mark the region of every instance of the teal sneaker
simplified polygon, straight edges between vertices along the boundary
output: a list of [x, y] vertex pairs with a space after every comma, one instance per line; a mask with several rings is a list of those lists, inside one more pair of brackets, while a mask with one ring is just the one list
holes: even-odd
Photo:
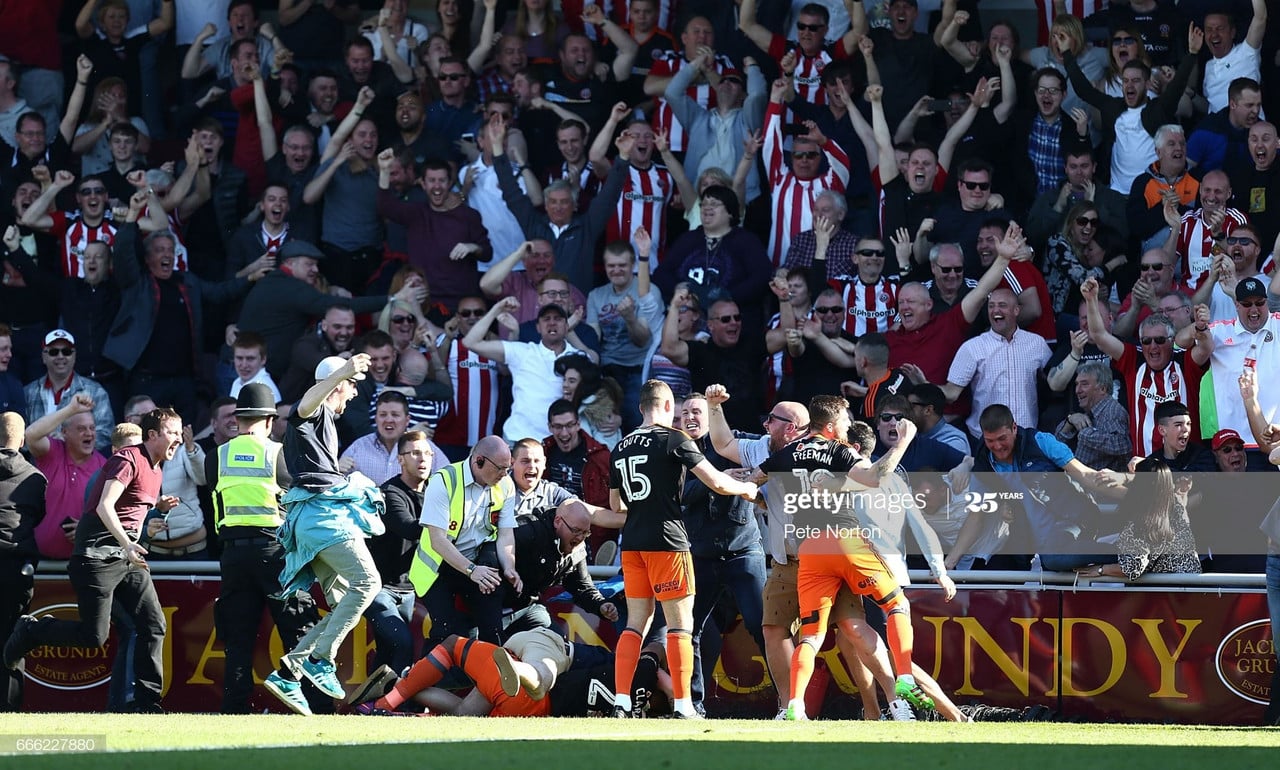
[[286, 679], [277, 672], [273, 672], [264, 680], [264, 687], [297, 714], [308, 716], [312, 715], [309, 705], [302, 691], [302, 687], [300, 682]]
[[925, 694], [918, 684], [899, 679], [895, 685], [895, 694], [897, 698], [905, 700], [917, 708], [924, 709], [934, 709], [935, 707], [933, 700]]
[[323, 693], [335, 699], [343, 699], [347, 696], [336, 675], [336, 668], [331, 661], [321, 660], [313, 663], [310, 658], [303, 660], [301, 667], [304, 675]]

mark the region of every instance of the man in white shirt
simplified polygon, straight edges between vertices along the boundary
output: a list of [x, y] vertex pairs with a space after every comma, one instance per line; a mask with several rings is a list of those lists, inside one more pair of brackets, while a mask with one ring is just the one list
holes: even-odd
[[972, 386], [973, 409], [965, 424], [974, 439], [982, 436], [978, 417], [989, 404], [1000, 403], [1009, 406], [1018, 425], [1033, 428], [1038, 420], [1037, 379], [1039, 372], [1052, 356], [1043, 336], [1018, 328], [1017, 320], [1020, 310], [1017, 297], [1009, 288], [999, 288], [988, 296], [988, 316], [991, 326], [989, 331], [964, 343], [952, 363], [943, 390], [949, 402], [957, 401], [966, 386]]
[[539, 437], [545, 435], [545, 416], [551, 403], [562, 396], [562, 381], [554, 372], [555, 361], [562, 356], [574, 353], [584, 353], [568, 343], [565, 338], [568, 331], [567, 315], [561, 305], [547, 304], [540, 309], [537, 319], [540, 342], [515, 342], [484, 339], [494, 322], [501, 313], [514, 313], [519, 307], [519, 301], [512, 297], [507, 297], [493, 306], [461, 341], [465, 347], [486, 358], [508, 366], [511, 372], [513, 395], [511, 414], [504, 423], [503, 436], [511, 444], [525, 437]]
[[[525, 240], [525, 235], [517, 219], [504, 201], [498, 182], [486, 130], [476, 131], [475, 139], [480, 149], [480, 155], [471, 163], [459, 169], [458, 179], [463, 189], [467, 205], [479, 212], [488, 232], [493, 255], [505, 255], [516, 251]], [[513, 163], [517, 183], [522, 191], [528, 193], [521, 168]], [[477, 268], [481, 273], [486, 272], [496, 261], [492, 259], [477, 263]]]
[[[1229, 428], [1246, 437], [1253, 437], [1239, 392], [1238, 378], [1243, 370], [1254, 370], [1259, 383], [1275, 382], [1280, 375], [1280, 313], [1269, 312], [1268, 301], [1280, 301], [1280, 285], [1273, 281], [1270, 291], [1263, 281], [1251, 277], [1241, 281], [1235, 287], [1237, 318], [1209, 323], [1209, 309], [1203, 305], [1196, 306], [1193, 324], [1177, 333], [1176, 343], [1189, 348], [1192, 359], [1202, 367], [1208, 364], [1214, 395], [1212, 409], [1202, 399], [1200, 417], [1201, 431], [1211, 435], [1218, 430]], [[1264, 418], [1270, 423], [1274, 421], [1280, 408], [1280, 390], [1265, 387], [1259, 389], [1258, 397]], [[1246, 448], [1257, 454], [1257, 445], [1247, 441]]]
[[1261, 51], [1267, 23], [1267, 0], [1252, 0], [1253, 16], [1243, 42], [1235, 43], [1236, 23], [1230, 14], [1220, 11], [1206, 14], [1204, 22], [1205, 43], [1211, 56], [1205, 63], [1203, 86], [1203, 94], [1208, 103], [1208, 112], [1216, 112], [1228, 106], [1228, 88], [1233, 79], [1244, 77], [1260, 80]]

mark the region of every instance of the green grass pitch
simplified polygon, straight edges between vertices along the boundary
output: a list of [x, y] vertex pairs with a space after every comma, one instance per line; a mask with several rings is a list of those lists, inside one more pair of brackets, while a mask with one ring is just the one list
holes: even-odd
[[[121, 770], [125, 768], [225, 768], [229, 770], [326, 770], [330, 768], [369, 770], [456, 768], [594, 768], [600, 770], [683, 768], [738, 770], [748, 767], [807, 770], [820, 767], [855, 767], [915, 770], [974, 767], [986, 770], [1106, 770], [1110, 768], [1176, 770], [1274, 768], [1280, 741], [1279, 729], [1043, 723], [879, 723], [848, 721], [783, 722], [728, 720], [703, 721], [572, 719], [501, 719], [171, 715], [21, 714], [0, 716], [0, 768]], [[24, 739], [92, 736], [105, 752], [37, 754], [17, 748], [31, 745]]]

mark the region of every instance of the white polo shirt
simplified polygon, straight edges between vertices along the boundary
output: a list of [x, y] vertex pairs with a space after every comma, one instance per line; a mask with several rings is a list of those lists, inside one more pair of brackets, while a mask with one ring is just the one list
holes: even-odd
[[1210, 361], [1211, 390], [1201, 387], [1201, 433], [1206, 437], [1221, 429], [1234, 429], [1245, 439], [1247, 447], [1256, 448], [1240, 395], [1238, 379], [1245, 366], [1246, 358], [1255, 361], [1258, 387], [1258, 397], [1264, 418], [1270, 423], [1274, 421], [1280, 409], [1280, 390], [1267, 385], [1280, 379], [1280, 313], [1272, 313], [1257, 332], [1247, 332], [1236, 318], [1211, 323], [1209, 328], [1215, 345]]
[[557, 354], [539, 342], [518, 342], [502, 341], [505, 361], [511, 373], [513, 394], [511, 413], [504, 424], [503, 437], [510, 443], [529, 437], [541, 440], [548, 435], [547, 410], [554, 401], [562, 397], [562, 378], [554, 374], [554, 361], [563, 356], [582, 352], [566, 342], [563, 352]]

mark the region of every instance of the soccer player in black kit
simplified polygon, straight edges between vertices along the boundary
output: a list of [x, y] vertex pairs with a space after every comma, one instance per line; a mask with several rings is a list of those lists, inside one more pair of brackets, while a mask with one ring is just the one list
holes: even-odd
[[690, 693], [693, 655], [691, 638], [694, 577], [688, 537], [681, 516], [680, 496], [685, 470], [690, 470], [715, 493], [755, 500], [759, 490], [754, 483], [740, 482], [714, 468], [684, 432], [671, 427], [675, 414], [675, 399], [669, 386], [655, 379], [644, 383], [639, 394], [643, 425], [619, 442], [611, 454], [610, 479], [610, 507], [628, 514], [622, 530], [622, 567], [628, 614], [627, 628], [620, 634], [615, 653], [615, 717], [631, 718], [631, 687], [643, 640], [655, 611], [654, 600], [660, 601], [669, 627], [665, 642], [674, 698], [673, 717], [696, 718]]

